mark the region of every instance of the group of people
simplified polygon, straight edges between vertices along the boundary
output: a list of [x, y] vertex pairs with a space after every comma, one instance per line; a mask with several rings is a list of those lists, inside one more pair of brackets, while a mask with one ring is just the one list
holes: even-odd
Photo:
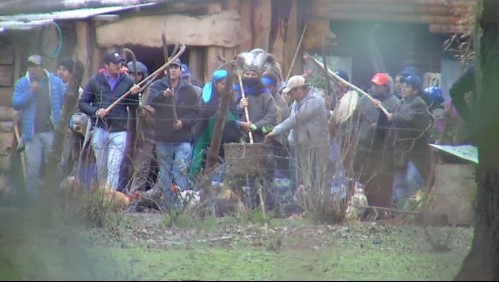
[[[277, 169], [282, 168], [290, 179], [292, 193], [301, 184], [311, 188], [324, 185], [323, 176], [332, 161], [335, 169], [351, 167], [354, 174], [346, 175], [364, 183], [371, 205], [391, 206], [393, 200], [399, 207], [428, 174], [432, 100], [423, 100], [422, 79], [416, 70], [409, 68], [398, 74], [394, 80], [386, 73], [375, 74], [371, 81], [370, 97], [356, 93], [349, 85], [340, 82], [336, 106], [330, 106], [327, 99], [300, 74], [283, 81], [279, 64], [272, 60], [272, 56], [261, 49], [256, 49], [246, 53], [238, 63], [241, 79], [228, 86], [232, 69], [217, 69], [206, 84], [193, 83], [188, 66], [177, 59], [165, 69], [163, 78], [153, 81], [144, 81], [148, 76], [148, 68], [141, 62], [125, 62], [118, 52], [107, 52], [103, 57], [103, 66], [82, 87], [77, 110], [91, 119], [92, 130], [90, 142], [94, 161], [97, 183], [112, 189], [122, 189], [132, 195], [139, 195], [150, 189], [161, 189], [167, 197], [163, 207], [180, 206], [178, 195], [180, 191], [193, 188], [193, 183], [206, 164], [206, 153], [213, 137], [221, 100], [228, 95], [230, 100], [222, 133], [222, 144], [233, 142], [249, 142], [249, 134], [255, 143], [267, 142], [273, 145], [273, 153], [282, 164], [269, 168], [272, 177]], [[65, 57], [59, 61], [57, 76], [47, 71], [42, 56], [32, 55], [27, 59], [28, 71], [16, 84], [12, 100], [15, 110], [22, 111], [23, 139], [26, 145], [26, 185], [28, 194], [36, 195], [39, 191], [40, 169], [52, 143], [55, 124], [60, 121], [62, 104], [73, 69], [74, 60]], [[352, 116], [348, 121], [338, 116], [338, 107], [347, 98], [352, 101], [353, 94], [358, 101]], [[331, 158], [332, 143], [342, 157]], [[157, 177], [150, 178], [154, 162], [158, 165]], [[338, 75], [348, 82], [349, 78], [347, 72], [339, 71]], [[218, 149], [220, 160], [224, 160], [224, 151], [222, 146]], [[357, 138], [350, 138], [353, 132]]]
[[[408, 198], [419, 190], [424, 189], [430, 172], [431, 154], [429, 143], [434, 142], [432, 135], [434, 124], [433, 110], [437, 108], [443, 108], [443, 97], [439, 88], [434, 87], [423, 89], [423, 80], [418, 70], [413, 67], [407, 67], [396, 75], [394, 80], [388, 73], [377, 73], [372, 78], [368, 95], [361, 95], [346, 85], [343, 89], [345, 100], [340, 96], [339, 105], [355, 101], [359, 101], [353, 106], [349, 119], [341, 121], [333, 133], [335, 139], [340, 141], [343, 157], [343, 166], [350, 168], [350, 177], [357, 180], [363, 186], [370, 205], [377, 206], [403, 208]], [[344, 80], [348, 80], [348, 76], [344, 76]], [[357, 98], [352, 100], [352, 94]]]

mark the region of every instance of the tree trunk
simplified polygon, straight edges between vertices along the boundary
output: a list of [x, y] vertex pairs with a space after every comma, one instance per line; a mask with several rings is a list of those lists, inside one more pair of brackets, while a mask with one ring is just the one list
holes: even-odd
[[226, 120], [227, 111], [229, 110], [230, 103], [232, 99], [232, 78], [228, 77], [226, 86], [222, 94], [222, 98], [220, 101], [219, 109], [217, 115], [217, 119], [215, 124], [213, 136], [210, 145], [209, 149], [206, 155], [206, 173], [211, 172], [215, 167], [218, 162], [219, 150], [221, 145], [222, 133]]
[[455, 280], [499, 280], [499, 151], [496, 147], [499, 143], [499, 132], [497, 122], [499, 118], [499, 112], [496, 107], [499, 103], [499, 72], [497, 67], [499, 63], [499, 57], [496, 52], [499, 48], [499, 1], [493, 0], [485, 0], [480, 2], [479, 9], [479, 24], [480, 32], [475, 33], [479, 36], [476, 47], [477, 55], [477, 98], [473, 113], [472, 122], [474, 130], [471, 134], [475, 138], [479, 153], [479, 163], [476, 176], [478, 187], [476, 198], [475, 233], [471, 251], [465, 259], [460, 272]]
[[43, 199], [43, 203], [41, 215], [43, 215], [43, 219], [48, 221], [49, 224], [52, 219], [51, 213], [54, 209], [58, 189], [61, 182], [61, 177], [59, 165], [61, 158], [64, 142], [67, 142], [66, 133], [69, 127], [69, 119], [72, 114], [78, 100], [79, 90], [81, 83], [84, 69], [83, 65], [79, 60], [75, 60], [75, 64], [71, 79], [64, 99], [60, 120], [55, 128], [51, 154], [47, 157], [46, 174], [44, 180]]
[[[207, 200], [212, 199], [216, 189], [215, 190], [211, 185], [212, 180], [216, 172], [216, 168], [219, 158], [220, 147], [222, 144], [222, 134], [230, 104], [232, 100], [232, 90], [233, 80], [229, 74], [227, 79], [227, 83], [222, 95], [217, 113], [217, 117], [213, 131], [211, 142], [206, 154], [206, 163], [201, 180], [197, 184], [201, 189], [202, 193], [200, 198], [201, 206], [201, 211], [200, 213], [202, 217], [206, 215], [206, 208], [209, 201]], [[231, 73], [230, 67], [227, 71]]]

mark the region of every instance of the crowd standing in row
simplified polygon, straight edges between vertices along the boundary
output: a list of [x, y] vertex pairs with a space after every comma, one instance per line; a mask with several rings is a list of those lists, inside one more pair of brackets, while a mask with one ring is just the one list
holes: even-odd
[[[442, 92], [436, 87], [423, 91], [422, 77], [416, 68], [408, 67], [396, 75], [394, 80], [388, 73], [377, 73], [372, 78], [368, 96], [362, 95], [350, 87], [348, 73], [342, 70], [335, 72], [343, 81], [330, 82], [335, 90], [333, 99], [310, 84], [303, 75], [294, 75], [284, 83], [279, 64], [274, 62], [270, 67], [245, 61], [241, 66], [241, 84], [236, 78], [232, 91], [232, 97], [222, 132], [222, 144], [234, 142], [249, 142], [250, 133], [255, 143], [268, 142], [272, 145], [276, 162], [268, 167], [267, 184], [271, 185], [276, 174], [289, 178], [292, 194], [300, 184], [312, 189], [324, 184], [318, 182], [325, 173], [330, 173], [331, 190], [346, 199], [350, 191], [348, 183], [360, 183], [364, 185], [371, 205], [402, 208], [406, 199], [418, 189], [424, 188], [429, 172], [430, 151], [428, 145], [432, 141], [433, 109], [444, 108]], [[107, 52], [102, 59], [103, 67], [84, 84], [77, 108], [91, 119], [91, 130], [79, 139], [90, 140], [92, 150], [86, 150], [95, 160], [94, 174], [96, 182], [111, 189], [119, 189], [137, 197], [158, 188], [166, 195], [166, 201], [160, 204], [163, 208], [180, 207], [178, 192], [198, 188], [195, 181], [205, 166], [206, 152], [213, 137], [219, 106], [231, 74], [228, 69], [215, 70], [209, 82], [203, 84], [193, 80], [188, 66], [177, 59], [164, 72], [164, 77], [145, 87], [138, 86], [148, 75], [148, 68], [141, 62], [125, 62], [118, 52]], [[22, 113], [23, 137], [26, 147], [27, 191], [33, 195], [37, 194], [43, 158], [51, 148], [55, 124], [59, 122], [63, 101], [74, 63], [70, 57], [59, 60], [58, 77], [44, 69], [44, 59], [38, 55], [28, 57], [28, 70], [25, 76], [17, 81], [12, 100], [14, 108]], [[131, 126], [136, 128], [133, 155], [126, 156]], [[76, 168], [67, 172], [81, 177], [82, 163], [74, 160]], [[81, 155], [87, 143], [80, 141], [77, 156]], [[335, 190], [338, 177], [345, 186], [341, 191]], [[219, 151], [220, 162], [225, 158], [222, 145]], [[126, 98], [116, 102], [121, 96], [129, 92]], [[258, 48], [256, 58], [262, 54]], [[345, 104], [349, 110], [345, 116]], [[70, 135], [79, 135], [73, 130]]]

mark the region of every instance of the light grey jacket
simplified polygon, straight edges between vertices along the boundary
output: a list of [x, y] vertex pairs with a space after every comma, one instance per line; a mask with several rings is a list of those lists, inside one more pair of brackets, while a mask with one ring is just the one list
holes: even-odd
[[319, 93], [312, 89], [309, 90], [302, 99], [302, 100], [294, 102], [291, 107], [291, 113], [288, 118], [274, 128], [274, 134], [278, 135], [290, 130], [288, 137], [289, 145], [296, 146], [315, 146], [327, 143], [327, 112], [324, 99], [320, 95]]

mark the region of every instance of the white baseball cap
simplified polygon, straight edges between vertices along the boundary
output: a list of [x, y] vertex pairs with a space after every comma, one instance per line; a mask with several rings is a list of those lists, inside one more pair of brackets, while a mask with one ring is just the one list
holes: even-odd
[[292, 90], [294, 88], [308, 85], [308, 83], [306, 83], [305, 78], [301, 75], [294, 75], [296, 76], [292, 76], [287, 82], [287, 84], [286, 88], [284, 88], [282, 92], [285, 94]]

